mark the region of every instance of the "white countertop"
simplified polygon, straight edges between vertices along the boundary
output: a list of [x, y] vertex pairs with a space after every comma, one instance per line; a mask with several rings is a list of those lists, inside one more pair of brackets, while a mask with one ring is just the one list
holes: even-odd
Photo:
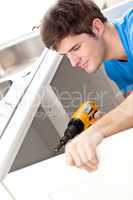
[[77, 168], [66, 165], [65, 161], [64, 154], [55, 157], [33, 165], [9, 174], [4, 180], [5, 184], [12, 193], [14, 197], [18, 200], [28, 199], [37, 200], [51, 200], [69, 200], [75, 200], [73, 199], [82, 200], [80, 199], [87, 200], [89, 199], [94, 200], [113, 200], [128, 200], [133, 200], [133, 192], [132, 188], [133, 184], [133, 128], [122, 133], [116, 135], [107, 139], [99, 146], [98, 150], [98, 154], [100, 159], [100, 163], [99, 168], [96, 172], [90, 173], [84, 170], [77, 169]]

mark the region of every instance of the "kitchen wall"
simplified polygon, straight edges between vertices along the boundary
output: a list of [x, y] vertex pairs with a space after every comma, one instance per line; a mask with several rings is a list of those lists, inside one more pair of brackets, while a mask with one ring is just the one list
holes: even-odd
[[[3, 0], [5, 1], [1, 1], [0, 12], [0, 25], [1, 29], [0, 40], [0, 44], [6, 43], [6, 42], [11, 40], [24, 34], [31, 31], [33, 26], [39, 24], [42, 17], [47, 10], [56, 0], [45, 1], [43, 0], [33, 0], [35, 1], [29, 0], [25, 0], [21, 1], [15, 0], [10, 1], [8, 0]], [[95, 1], [100, 7], [101, 8], [109, 7], [121, 2], [126, 1], [124, 0], [95, 0]]]

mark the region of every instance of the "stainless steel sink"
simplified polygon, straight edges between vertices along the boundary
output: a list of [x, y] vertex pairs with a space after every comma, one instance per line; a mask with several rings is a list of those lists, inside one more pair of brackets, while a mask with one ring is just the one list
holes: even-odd
[[37, 34], [33, 32], [22, 37], [15, 39], [17, 40], [12, 41], [9, 43], [0, 46], [0, 80], [8, 76], [9, 75], [16, 74], [14, 73], [19, 72], [24, 69], [32, 65], [35, 61], [40, 55], [44, 48], [44, 44], [42, 42], [40, 38], [39, 33]]
[[12, 81], [8, 80], [8, 81], [1, 82], [0, 85], [0, 101], [4, 96], [5, 98], [5, 96], [10, 88], [12, 84]]

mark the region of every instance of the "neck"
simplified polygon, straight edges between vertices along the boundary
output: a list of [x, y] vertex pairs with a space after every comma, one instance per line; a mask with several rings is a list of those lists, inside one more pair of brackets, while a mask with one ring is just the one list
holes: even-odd
[[105, 25], [105, 29], [103, 37], [106, 45], [105, 61], [106, 60], [114, 59], [119, 60], [127, 60], [127, 58], [124, 48], [122, 44], [118, 33], [116, 29], [113, 24], [109, 23], [106, 23]]

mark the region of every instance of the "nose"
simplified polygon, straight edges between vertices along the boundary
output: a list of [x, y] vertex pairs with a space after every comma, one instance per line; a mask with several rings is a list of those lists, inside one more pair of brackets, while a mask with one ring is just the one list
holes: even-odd
[[78, 67], [80, 64], [80, 60], [81, 60], [79, 56], [71, 53], [68, 53], [67, 56], [71, 63], [73, 67]]

